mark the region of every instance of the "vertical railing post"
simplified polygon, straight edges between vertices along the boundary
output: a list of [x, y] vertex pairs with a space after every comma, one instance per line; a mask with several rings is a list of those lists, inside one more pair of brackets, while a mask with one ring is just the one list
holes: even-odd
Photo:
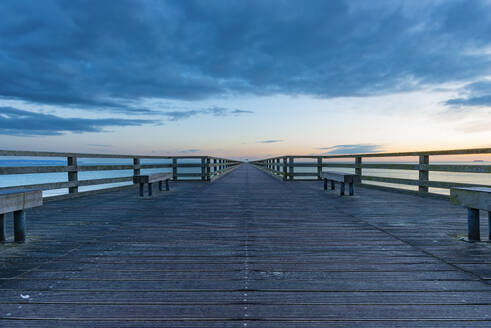
[[6, 230], [6, 218], [4, 213], [0, 214], [0, 243], [1, 243], [5, 242], [7, 237]]
[[206, 181], [206, 177], [205, 164], [205, 157], [201, 157], [201, 181]]
[[172, 169], [173, 181], [177, 181], [178, 179], [178, 174], [177, 170], [178, 168], [177, 163], [178, 159], [176, 158], [172, 158]]
[[69, 192], [70, 194], [79, 192], [78, 191], [78, 174], [77, 157], [75, 156], [68, 156], [67, 159], [68, 183], [69, 182], [73, 183], [69, 187]]
[[427, 185], [423, 185], [429, 180], [429, 170], [428, 172], [429, 156], [427, 155], [420, 155], [419, 158], [419, 182], [418, 191], [421, 192], [425, 192], [427, 193], [429, 189]]
[[289, 156], [289, 180], [292, 181], [294, 180], [294, 158], [293, 156]]
[[213, 173], [216, 175], [218, 169], [217, 164], [217, 160], [215, 157], [213, 160]]
[[322, 166], [322, 157], [319, 156], [317, 159], [317, 180], [321, 180]]
[[207, 156], [206, 159], [206, 181], [210, 181], [211, 177], [211, 160], [209, 156]]
[[281, 159], [283, 159], [282, 172], [283, 170], [283, 181], [287, 181], [287, 157], [285, 156]]
[[356, 156], [355, 159], [355, 174], [357, 177], [355, 184], [361, 184], [362, 169], [361, 164], [362, 166], [362, 157], [360, 156]]
[[280, 172], [280, 158], [277, 158], [276, 161], [277, 164], [276, 169], [277, 172], [275, 173], [280, 174], [281, 170]]
[[134, 159], [133, 157], [133, 176], [139, 176], [141, 171], [140, 170], [140, 158], [135, 157]]

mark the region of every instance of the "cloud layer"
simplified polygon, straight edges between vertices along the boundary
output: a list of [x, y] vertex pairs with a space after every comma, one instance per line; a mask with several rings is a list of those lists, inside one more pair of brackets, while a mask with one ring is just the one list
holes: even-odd
[[451, 99], [445, 102], [446, 105], [459, 107], [463, 106], [478, 107], [491, 107], [491, 81], [488, 80], [478, 81], [479, 82], [470, 83], [463, 87], [461, 91], [463, 95], [462, 97]]
[[325, 155], [332, 155], [355, 154], [381, 152], [380, 145], [362, 144], [350, 144], [348, 145], [338, 145], [327, 147], [322, 147], [317, 149], [324, 150], [329, 150], [323, 153]]
[[269, 144], [274, 143], [278, 143], [283, 142], [283, 140], [275, 139], [270, 139], [266, 140], [262, 140], [257, 142], [258, 143]]
[[41, 135], [48, 136], [60, 135], [66, 132], [78, 133], [89, 132], [102, 132], [106, 127], [123, 126], [136, 126], [150, 123], [154, 121], [140, 120], [116, 119], [97, 119], [75, 118], [63, 118], [55, 115], [31, 112], [9, 107], [0, 107], [0, 134], [6, 135], [27, 136], [37, 136]]
[[[28, 1], [7, 0], [0, 3], [0, 10], [3, 14], [0, 23], [0, 97], [44, 104], [128, 113], [145, 113], [149, 110], [138, 106], [140, 99], [155, 98], [182, 100], [194, 100], [226, 95], [245, 94], [255, 95], [298, 94], [328, 97], [374, 95], [421, 88], [428, 85], [454, 81], [476, 80], [491, 74], [490, 54], [482, 50], [490, 48], [491, 20], [489, 1], [315, 1], [279, 1], [271, 0], [249, 1], [220, 0], [210, 1], [110, 1]], [[453, 99], [448, 104], [489, 104], [489, 98]], [[185, 113], [167, 112], [172, 121], [198, 114], [191, 111]]]

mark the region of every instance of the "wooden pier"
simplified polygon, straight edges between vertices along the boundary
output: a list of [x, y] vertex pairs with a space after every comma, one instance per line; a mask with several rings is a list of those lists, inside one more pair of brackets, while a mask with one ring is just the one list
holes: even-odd
[[140, 199], [135, 188], [114, 191], [66, 200], [48, 202], [42, 207], [28, 210], [28, 242], [24, 244], [7, 243], [0, 246], [0, 327], [329, 327], [491, 327], [491, 248], [489, 243], [465, 243], [458, 239], [466, 233], [466, 209], [451, 205], [448, 201], [358, 187], [353, 197], [340, 197], [334, 193], [324, 192], [320, 181], [283, 182], [246, 163], [214, 182], [171, 183], [171, 191], [146, 199]]

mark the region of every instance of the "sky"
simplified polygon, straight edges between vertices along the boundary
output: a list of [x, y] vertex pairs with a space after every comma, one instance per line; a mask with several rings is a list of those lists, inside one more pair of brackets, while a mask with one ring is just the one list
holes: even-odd
[[0, 149], [155, 155], [211, 155], [242, 159], [294, 154], [337, 154], [491, 147], [491, 0], [350, 1], [220, 0], [187, 1], [104, 1], [1, 0], [0, 5]]

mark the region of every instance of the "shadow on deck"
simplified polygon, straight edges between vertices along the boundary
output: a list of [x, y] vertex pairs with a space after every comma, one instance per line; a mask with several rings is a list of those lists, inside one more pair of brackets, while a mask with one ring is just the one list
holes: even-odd
[[0, 245], [0, 327], [464, 327], [491, 327], [491, 247], [484, 243], [467, 244], [458, 240], [466, 231], [465, 211], [444, 201], [369, 189], [359, 189], [353, 198], [323, 192], [321, 182], [281, 182], [249, 165], [243, 165], [225, 177], [210, 184], [193, 183], [173, 184], [170, 191], [151, 199], [138, 199], [136, 189], [111, 192], [69, 200], [48, 202], [45, 206], [28, 211], [28, 243]]

